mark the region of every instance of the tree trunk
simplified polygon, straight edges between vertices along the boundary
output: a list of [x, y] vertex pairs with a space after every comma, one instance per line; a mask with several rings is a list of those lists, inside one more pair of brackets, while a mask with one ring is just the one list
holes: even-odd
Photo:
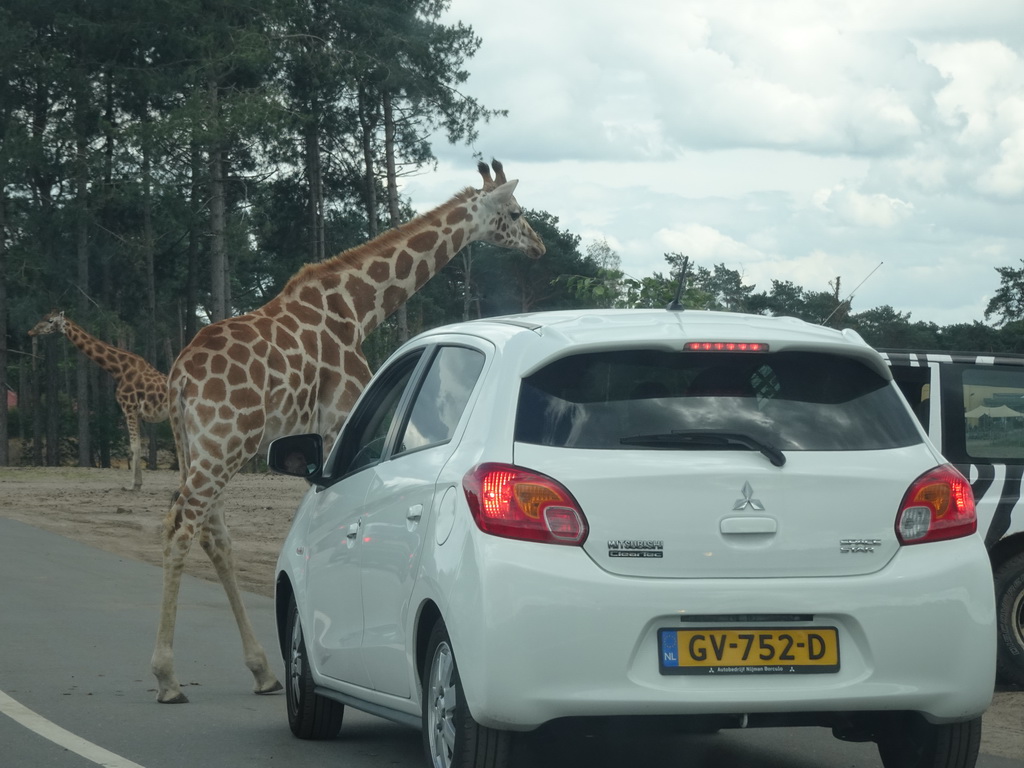
[[[210, 213], [211, 315], [211, 321], [215, 322], [228, 317], [228, 304], [226, 236], [224, 184], [223, 172], [224, 168], [223, 150], [219, 141], [214, 139], [208, 149], [209, 167]], [[217, 120], [219, 100], [219, 85], [211, 78], [208, 89], [209, 100], [208, 107], [211, 120]]]
[[48, 344], [50, 348], [45, 355], [44, 363], [45, 401], [45, 456], [46, 466], [60, 466], [60, 417], [61, 413], [58, 360], [54, 349], [56, 338], [51, 336]]
[[[401, 224], [398, 200], [397, 177], [395, 158], [395, 127], [391, 92], [385, 91], [382, 97], [382, 101], [385, 131], [385, 144], [386, 180], [388, 197], [390, 224], [393, 229]], [[409, 332], [407, 306], [404, 302], [397, 309], [395, 315], [398, 332], [398, 342], [403, 343], [409, 339]]]
[[310, 121], [307, 127], [305, 139], [306, 147], [306, 170], [309, 187], [308, 212], [309, 218], [310, 240], [309, 249], [310, 261], [314, 263], [324, 260], [326, 255], [325, 240], [324, 201], [322, 165], [319, 141], [319, 125], [315, 116], [310, 116]]
[[[143, 198], [143, 242], [146, 282], [146, 332], [144, 342], [145, 358], [149, 361], [156, 361], [158, 337], [157, 328], [155, 271], [155, 239], [152, 212], [153, 184], [152, 175], [151, 144], [147, 121], [143, 138], [142, 154]], [[142, 421], [139, 426], [143, 437], [148, 436], [148, 464], [151, 469], [156, 467], [157, 446], [154, 432]]]
[[201, 167], [202, 163], [201, 152], [197, 142], [193, 141], [191, 148], [191, 170], [190, 211], [185, 283], [183, 335], [178, 339], [178, 351], [188, 344], [198, 331], [197, 309], [199, 301], [198, 292], [199, 249], [200, 241], [200, 211], [203, 206], [202, 201]]
[[[77, 312], [80, 317], [86, 317], [89, 310], [90, 276], [89, 249], [88, 170], [85, 157], [88, 150], [87, 137], [80, 132], [77, 137], [76, 188], [76, 240], [78, 293]], [[76, 386], [78, 449], [78, 465], [84, 467], [91, 466], [90, 398], [89, 393], [88, 367], [92, 362], [80, 350], [76, 356]], [[55, 404], [51, 403], [49, 407], [53, 409]]]
[[375, 129], [375, 123], [371, 109], [370, 100], [365, 88], [361, 86], [359, 90], [359, 112], [365, 184], [365, 201], [368, 223], [368, 239], [374, 239], [378, 233], [378, 210], [373, 155], [373, 137]]
[[464, 285], [463, 294], [463, 300], [462, 319], [465, 321], [470, 319], [470, 311], [473, 300], [471, 289], [471, 285], [473, 257], [472, 256], [473, 244], [471, 243], [462, 250], [461, 257], [463, 268], [463, 281]]
[[0, 449], [0, 467], [9, 465], [10, 460], [9, 449], [9, 429], [7, 364], [8, 360], [7, 337], [7, 318], [8, 314], [7, 297], [6, 200], [5, 179], [0, 174], [0, 399]]
[[32, 352], [27, 391], [28, 397], [25, 404], [26, 412], [33, 413], [32, 424], [32, 436], [30, 453], [31, 459], [30, 464], [34, 466], [43, 466], [44, 425], [44, 411], [41, 393], [41, 378], [40, 363], [41, 355], [39, 348], [38, 337], [34, 337], [32, 343]]

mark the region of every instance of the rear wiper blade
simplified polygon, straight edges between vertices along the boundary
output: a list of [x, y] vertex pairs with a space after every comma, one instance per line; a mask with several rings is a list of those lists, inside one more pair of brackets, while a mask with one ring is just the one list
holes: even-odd
[[785, 454], [773, 445], [745, 433], [708, 430], [676, 430], [669, 433], [631, 436], [620, 438], [620, 444], [657, 448], [718, 448], [741, 447], [758, 451], [767, 457], [774, 466], [782, 467], [786, 462]]

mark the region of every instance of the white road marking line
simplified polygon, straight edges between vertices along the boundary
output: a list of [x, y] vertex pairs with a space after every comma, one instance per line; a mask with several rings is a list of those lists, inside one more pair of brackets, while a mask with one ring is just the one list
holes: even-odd
[[142, 766], [94, 744], [64, 729], [24, 706], [0, 690], [0, 714], [6, 715], [23, 726], [50, 741], [88, 760], [106, 768], [143, 768]]

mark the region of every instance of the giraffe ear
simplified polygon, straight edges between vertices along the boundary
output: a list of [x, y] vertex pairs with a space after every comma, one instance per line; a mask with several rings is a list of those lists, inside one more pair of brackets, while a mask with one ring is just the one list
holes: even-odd
[[490, 191], [486, 195], [488, 202], [497, 207], [502, 206], [510, 202], [516, 187], [518, 183], [517, 179], [506, 182]]

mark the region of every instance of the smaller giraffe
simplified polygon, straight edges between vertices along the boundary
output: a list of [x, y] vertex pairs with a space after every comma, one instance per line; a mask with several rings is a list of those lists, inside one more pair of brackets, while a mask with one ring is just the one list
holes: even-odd
[[140, 420], [154, 423], [166, 420], [169, 416], [167, 377], [139, 356], [99, 340], [65, 317], [63, 311], [55, 311], [48, 314], [27, 333], [32, 336], [62, 333], [83, 353], [111, 375], [116, 381], [116, 400], [124, 415], [128, 431], [132, 457], [133, 484], [131, 490], [138, 491], [142, 486]]

